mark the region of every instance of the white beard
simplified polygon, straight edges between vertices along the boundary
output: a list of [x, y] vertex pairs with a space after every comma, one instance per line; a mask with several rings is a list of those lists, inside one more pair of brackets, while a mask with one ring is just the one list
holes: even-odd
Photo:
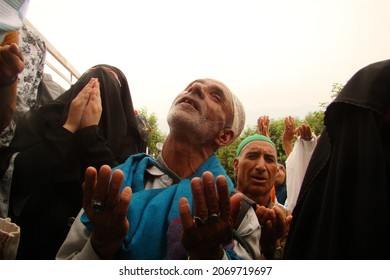
[[167, 119], [171, 132], [173, 132], [177, 135], [181, 135], [185, 137], [197, 137], [197, 142], [202, 143], [208, 143], [214, 140], [218, 132], [224, 128], [224, 122], [220, 121], [212, 121], [207, 119], [198, 112], [195, 115], [193, 112], [189, 112], [176, 107], [171, 107], [171, 109], [169, 110]]

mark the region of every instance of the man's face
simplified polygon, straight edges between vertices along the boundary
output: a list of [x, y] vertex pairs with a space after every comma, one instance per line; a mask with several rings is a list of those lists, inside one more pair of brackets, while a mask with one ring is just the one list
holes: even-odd
[[188, 85], [174, 100], [168, 115], [168, 122], [172, 130], [179, 130], [192, 133], [194, 136], [201, 137], [200, 141], [204, 142], [214, 138], [220, 130], [231, 125], [233, 115], [232, 94], [228, 88], [221, 82], [211, 79], [196, 80]]
[[257, 202], [259, 197], [269, 196], [270, 191], [274, 184], [277, 172], [277, 158], [275, 149], [273, 145], [265, 141], [254, 141], [249, 143], [244, 147], [239, 156], [234, 161], [234, 170], [236, 177], [237, 189], [253, 200]]

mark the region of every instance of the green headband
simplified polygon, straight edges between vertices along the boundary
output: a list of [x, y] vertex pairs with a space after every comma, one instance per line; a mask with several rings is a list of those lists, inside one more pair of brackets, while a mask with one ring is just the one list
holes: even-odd
[[239, 145], [237, 149], [236, 156], [239, 156], [243, 148], [249, 143], [255, 141], [264, 141], [270, 143], [274, 146], [274, 147], [276, 151], [276, 147], [275, 145], [270, 138], [267, 137], [263, 135], [258, 134], [254, 134], [254, 135], [249, 136], [244, 139]]

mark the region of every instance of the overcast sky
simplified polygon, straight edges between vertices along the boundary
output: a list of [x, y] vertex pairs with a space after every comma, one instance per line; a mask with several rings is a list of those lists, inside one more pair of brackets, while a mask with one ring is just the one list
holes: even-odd
[[158, 115], [161, 130], [167, 133], [166, 115], [174, 98], [191, 80], [208, 77], [222, 80], [240, 98], [245, 107], [247, 116], [246, 126], [255, 124], [258, 116], [265, 114], [274, 119], [290, 115], [303, 118], [308, 112], [320, 109], [319, 102], [329, 102], [333, 83], [345, 83], [356, 71], [370, 63], [390, 58], [390, 0], [276, 0], [272, 1], [254, 0], [141, 0], [66, 0], [62, 1], [42, 0], [30, 0], [27, 18], [81, 74], [95, 64], [106, 63], [116, 66], [124, 72], [128, 79], [135, 109], [144, 107]]

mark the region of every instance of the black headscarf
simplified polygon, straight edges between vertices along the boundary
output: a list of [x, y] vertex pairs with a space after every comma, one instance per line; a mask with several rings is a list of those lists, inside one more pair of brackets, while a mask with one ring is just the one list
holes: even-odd
[[[102, 115], [98, 126], [101, 134], [107, 140], [108, 146], [120, 164], [131, 154], [139, 152], [139, 147], [142, 141], [138, 129], [131, 96], [127, 80], [123, 73], [118, 68], [108, 65], [95, 65], [81, 76], [77, 83], [55, 100], [42, 106], [39, 113], [30, 120], [30, 115], [26, 117], [27, 121], [21, 121], [18, 125], [18, 135], [14, 137], [12, 148], [17, 151], [23, 150], [41, 141], [42, 137], [46, 129], [50, 129], [55, 128], [64, 124], [66, 120], [71, 102], [85, 86], [93, 76], [99, 79], [102, 104]], [[113, 71], [117, 74], [118, 80], [108, 73], [107, 68]]]
[[327, 108], [324, 121], [325, 128], [311, 158], [293, 214], [293, 220], [288, 236], [284, 258], [289, 259], [390, 259], [390, 117], [390, 60], [385, 60], [367, 66], [359, 71], [351, 78], [337, 97]]

